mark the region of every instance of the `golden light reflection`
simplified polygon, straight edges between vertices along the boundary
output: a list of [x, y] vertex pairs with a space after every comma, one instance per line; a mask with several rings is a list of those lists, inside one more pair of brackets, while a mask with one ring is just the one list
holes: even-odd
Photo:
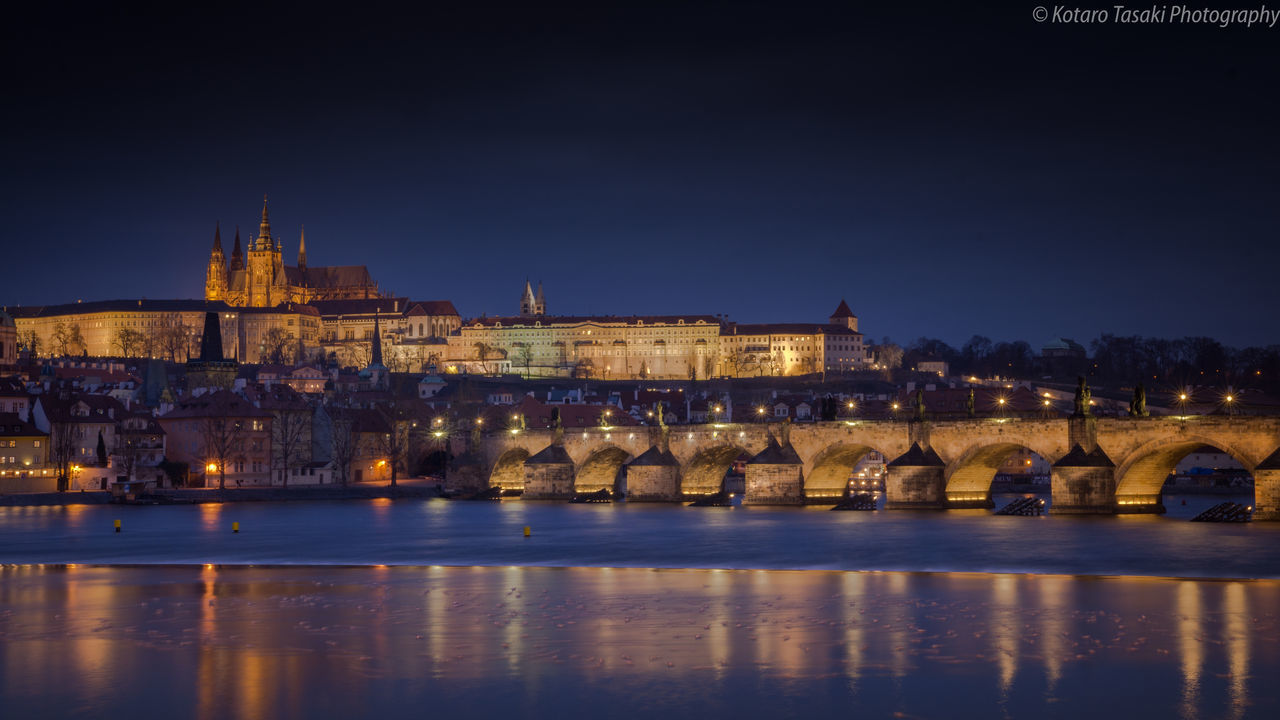
[[1065, 650], [1064, 639], [1067, 634], [1065, 616], [1069, 602], [1068, 594], [1073, 585], [1072, 578], [1065, 576], [1041, 576], [1036, 581], [1039, 591], [1040, 604], [1043, 610], [1040, 638], [1041, 650], [1045, 667], [1047, 694], [1052, 696], [1062, 675]]
[[1252, 632], [1249, 624], [1250, 608], [1244, 584], [1239, 582], [1231, 582], [1224, 587], [1224, 605], [1226, 625], [1224, 629], [1229, 672], [1228, 691], [1231, 698], [1230, 716], [1234, 718], [1241, 717], [1249, 704], [1247, 681], [1249, 677]]
[[1022, 623], [1019, 620], [1020, 608], [1018, 604], [1017, 577], [1005, 574], [995, 576], [992, 583], [992, 610], [990, 623], [992, 648], [999, 671], [999, 683], [1002, 694], [1007, 697], [1010, 693], [1018, 665]]
[[843, 637], [845, 666], [845, 674], [849, 678], [851, 687], [855, 687], [863, 665], [865, 639], [865, 631], [862, 624], [866, 591], [866, 575], [859, 573], [844, 573], [842, 579], [843, 588], [842, 603], [842, 619], [845, 625]]
[[[1025, 703], [1057, 702], [1103, 667], [1131, 675], [1114, 680], [1184, 690], [1149, 700], [1152, 715], [1223, 716], [1258, 710], [1266, 694], [1248, 687], [1250, 675], [1267, 676], [1275, 669], [1275, 628], [1268, 620], [1280, 583], [935, 573], [502, 567], [247, 568], [204, 565], [181, 568], [0, 566], [0, 606], [13, 609], [0, 650], [0, 694], [43, 676], [74, 673], [74, 704], [124, 688], [142, 698], [155, 676], [139, 666], [157, 646], [193, 683], [175, 717], [268, 717], [290, 708], [322, 709], [316, 687], [364, 692], [382, 682], [513, 684], [533, 693], [603, 681], [634, 694], [680, 681], [706, 695], [723, 692], [747, 674], [802, 689], [833, 680], [846, 693], [926, 685], [961, 668], [971, 679], [956, 698], [989, 698], [1010, 715], [1036, 715]], [[918, 716], [919, 704], [904, 694], [890, 709]], [[1028, 692], [1043, 662], [1047, 688], [1045, 697]]]
[[199, 513], [202, 529], [206, 531], [217, 532], [220, 530], [221, 517], [223, 507], [221, 503], [204, 503], [199, 505]]
[[1177, 631], [1180, 654], [1180, 661], [1183, 678], [1183, 691], [1181, 711], [1182, 716], [1190, 719], [1199, 717], [1199, 704], [1201, 673], [1204, 660], [1204, 650], [1201, 635], [1201, 586], [1196, 582], [1182, 582], [1178, 584], [1176, 597]]

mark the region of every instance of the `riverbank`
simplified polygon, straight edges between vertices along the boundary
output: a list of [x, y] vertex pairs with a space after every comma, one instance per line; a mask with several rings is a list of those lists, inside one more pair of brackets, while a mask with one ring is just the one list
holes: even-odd
[[[249, 502], [286, 502], [309, 501], [363, 500], [379, 498], [431, 498], [440, 496], [440, 488], [433, 481], [429, 484], [421, 480], [410, 480], [393, 487], [388, 484], [368, 485], [364, 484], [315, 486], [287, 488], [274, 487], [211, 489], [163, 489], [155, 491], [128, 505], [162, 505]], [[95, 492], [32, 493], [0, 495], [0, 507], [26, 507], [117, 504], [111, 492]]]

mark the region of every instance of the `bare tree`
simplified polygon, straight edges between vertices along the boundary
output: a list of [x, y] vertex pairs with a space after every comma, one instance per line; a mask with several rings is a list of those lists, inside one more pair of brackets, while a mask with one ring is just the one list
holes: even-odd
[[397, 373], [402, 373], [409, 372], [411, 366], [409, 349], [403, 346], [397, 345], [392, 345], [384, 348], [384, 363], [390, 372]]
[[33, 329], [28, 333], [19, 333], [17, 339], [17, 348], [19, 352], [26, 351], [32, 359], [38, 357], [41, 342], [37, 333]]
[[367, 342], [345, 342], [339, 347], [338, 354], [338, 359], [341, 365], [345, 367], [365, 367], [371, 362], [372, 352], [371, 345]]
[[120, 355], [125, 358], [131, 358], [136, 357], [146, 344], [146, 337], [143, 332], [129, 328], [120, 328], [116, 333], [115, 339], [113, 343], [113, 347], [120, 352]]
[[116, 435], [115, 447], [113, 455], [119, 459], [118, 474], [132, 479], [139, 465], [142, 452], [139, 434], [123, 427]]
[[50, 338], [52, 349], [59, 356], [65, 356], [69, 354], [71, 340], [69, 326], [65, 323], [60, 321], [55, 323], [53, 331]]
[[50, 429], [50, 456], [53, 461], [57, 475], [57, 492], [66, 492], [69, 488], [69, 482], [77, 447], [75, 427], [73, 423], [59, 422], [53, 422]]
[[223, 416], [210, 416], [203, 420], [200, 427], [203, 447], [206, 463], [214, 463], [219, 474], [219, 490], [225, 489], [226, 465], [239, 450], [242, 444], [243, 428], [241, 422], [234, 418]]
[[409, 425], [399, 404], [394, 400], [378, 409], [388, 426], [388, 432], [378, 433], [374, 445], [380, 460], [385, 460], [390, 468], [390, 485], [396, 488], [399, 467], [405, 464], [410, 448]]
[[526, 378], [531, 376], [531, 365], [533, 357], [533, 352], [531, 346], [526, 343], [520, 343], [516, 350], [516, 358], [517, 363], [524, 366], [526, 371], [525, 376]]
[[176, 362], [180, 356], [184, 361], [189, 359], [191, 341], [193, 334], [191, 328], [186, 325], [179, 314], [173, 314], [156, 322], [149, 328], [147, 344], [150, 349], [150, 354], [159, 354], [165, 356], [171, 362]]
[[279, 327], [272, 327], [264, 334], [261, 351], [261, 360], [266, 363], [285, 364], [291, 364], [295, 361], [297, 340], [286, 329]]
[[352, 466], [361, 452], [360, 439], [351, 416], [341, 411], [331, 410], [330, 437], [332, 448], [332, 459], [340, 481], [343, 486], [347, 486], [351, 472]]
[[272, 460], [274, 465], [283, 472], [283, 487], [287, 488], [289, 473], [291, 468], [307, 460], [305, 451], [310, 448], [310, 429], [311, 413], [305, 409], [285, 409], [277, 413], [272, 424]]
[[488, 374], [489, 372], [487, 361], [494, 354], [495, 350], [492, 346], [478, 340], [474, 345], [476, 357], [480, 364], [482, 374]]

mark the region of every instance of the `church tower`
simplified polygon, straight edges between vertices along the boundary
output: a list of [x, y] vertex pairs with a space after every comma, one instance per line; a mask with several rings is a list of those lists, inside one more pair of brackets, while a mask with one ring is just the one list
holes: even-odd
[[216, 224], [214, 240], [206, 276], [206, 301], [225, 301], [227, 294], [227, 267], [220, 240], [220, 224]]
[[245, 266], [244, 261], [244, 257], [242, 249], [239, 229], [237, 224], [235, 232], [234, 245], [230, 262], [230, 270], [233, 272], [239, 270], [244, 270]]
[[283, 294], [277, 287], [277, 280], [283, 278], [283, 267], [280, 247], [271, 234], [267, 202], [267, 198], [264, 194], [264, 202], [258, 236], [250, 244], [246, 262], [246, 305], [253, 307], [272, 307], [285, 300]]
[[533, 316], [535, 313], [536, 302], [531, 284], [527, 278], [520, 304], [520, 310], [519, 314], [524, 317]]
[[545, 300], [541, 283], [539, 283], [536, 297], [529, 281], [526, 279], [526, 285], [522, 297], [520, 305], [520, 316], [527, 317], [540, 316], [545, 315]]
[[842, 299], [838, 307], [829, 318], [829, 324], [843, 326], [855, 332], [858, 332], [858, 318], [852, 312], [846, 301]]
[[305, 243], [305, 226], [300, 227], [300, 241], [298, 254], [297, 267], [305, 273], [305, 270], [307, 265]]

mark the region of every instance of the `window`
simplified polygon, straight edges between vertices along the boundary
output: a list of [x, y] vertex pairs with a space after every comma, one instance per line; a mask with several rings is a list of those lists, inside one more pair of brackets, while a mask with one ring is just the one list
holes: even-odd
[[35, 440], [33, 444], [33, 447], [37, 448], [41, 447], [41, 441], [39, 440]]

